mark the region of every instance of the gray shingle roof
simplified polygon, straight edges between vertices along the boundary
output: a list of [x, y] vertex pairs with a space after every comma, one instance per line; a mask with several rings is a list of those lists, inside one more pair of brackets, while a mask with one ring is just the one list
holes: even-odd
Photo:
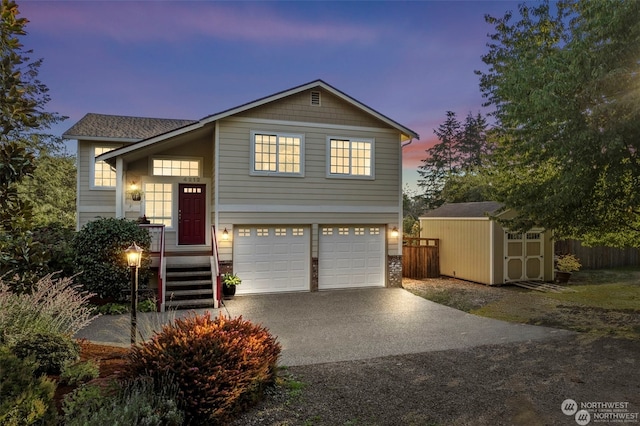
[[63, 138], [74, 139], [84, 138], [82, 137], [113, 139], [138, 140], [144, 139], [164, 133], [197, 122], [197, 120], [165, 119], [111, 115], [88, 113], [80, 120], [63, 134]]
[[426, 212], [422, 217], [432, 217], [436, 218], [445, 217], [457, 218], [476, 217], [485, 217], [496, 212], [505, 205], [501, 203], [492, 201], [488, 201], [484, 202], [454, 203], [447, 203], [433, 210]]

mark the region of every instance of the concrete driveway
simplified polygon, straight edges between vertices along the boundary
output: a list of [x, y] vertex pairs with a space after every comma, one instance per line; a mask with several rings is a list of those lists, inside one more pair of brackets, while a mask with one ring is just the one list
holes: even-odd
[[[546, 339], [555, 336], [569, 336], [571, 332], [543, 327], [515, 324], [476, 316], [423, 299], [403, 289], [395, 288], [368, 289], [247, 296], [239, 296], [226, 301], [223, 308], [210, 310], [216, 317], [220, 311], [232, 317], [239, 316], [265, 326], [277, 337], [282, 346], [281, 364], [290, 366], [372, 358], [395, 355], [464, 348], [490, 344]], [[130, 315], [100, 317], [76, 336], [94, 341], [127, 345], [129, 341]], [[146, 337], [171, 317], [187, 315], [187, 310], [165, 314], [138, 314], [139, 328]], [[196, 310], [201, 314], [207, 310]]]

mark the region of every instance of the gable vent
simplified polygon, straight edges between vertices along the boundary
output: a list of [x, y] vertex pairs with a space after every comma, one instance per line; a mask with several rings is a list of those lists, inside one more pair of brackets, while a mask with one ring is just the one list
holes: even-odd
[[314, 106], [320, 106], [321, 104], [321, 93], [318, 91], [312, 91], [311, 94], [311, 105]]

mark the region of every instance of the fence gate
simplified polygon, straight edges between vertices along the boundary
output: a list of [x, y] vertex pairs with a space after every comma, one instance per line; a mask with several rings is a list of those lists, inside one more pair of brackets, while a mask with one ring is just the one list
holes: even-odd
[[439, 239], [427, 238], [408, 238], [403, 238], [402, 267], [403, 277], [415, 279], [432, 278], [436, 278], [440, 276], [439, 265]]

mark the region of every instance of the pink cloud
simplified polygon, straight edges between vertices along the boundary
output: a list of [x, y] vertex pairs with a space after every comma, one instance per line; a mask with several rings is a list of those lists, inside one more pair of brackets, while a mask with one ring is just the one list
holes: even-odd
[[38, 2], [37, 5], [25, 3], [21, 10], [38, 30], [54, 33], [64, 31], [76, 34], [87, 34], [102, 35], [120, 42], [163, 41], [168, 42], [183, 42], [193, 37], [207, 37], [250, 41], [263, 43], [270, 42], [307, 42], [312, 41], [336, 43], [371, 43], [376, 37], [376, 29], [350, 24], [346, 25], [340, 22], [310, 22], [301, 18], [288, 17], [265, 5], [236, 4], [232, 7], [211, 3], [185, 3], [143, 2]]

